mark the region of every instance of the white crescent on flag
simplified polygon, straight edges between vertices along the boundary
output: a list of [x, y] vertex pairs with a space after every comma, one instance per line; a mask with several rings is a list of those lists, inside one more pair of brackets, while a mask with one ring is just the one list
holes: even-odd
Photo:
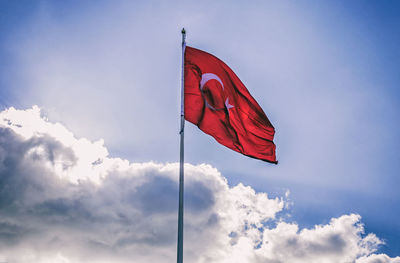
[[203, 76], [202, 77], [200, 83], [200, 89], [203, 90], [204, 85], [210, 80], [214, 79], [218, 81], [221, 85], [223, 90], [224, 90], [224, 86], [222, 80], [216, 75], [212, 73], [205, 73], [201, 75]]
[[[221, 85], [223, 91], [224, 90], [224, 86], [222, 81], [216, 74], [210, 73], [203, 73], [202, 76], [200, 83], [200, 90], [203, 91], [203, 88], [204, 86], [208, 81], [213, 79], [218, 81]], [[229, 98], [227, 98], [225, 102], [225, 106], [227, 109], [229, 114], [229, 109], [234, 107], [234, 106], [229, 104]], [[206, 107], [207, 107], [213, 110], [218, 110], [215, 108], [207, 102], [208, 101], [204, 98], [205, 103]], [[222, 109], [217, 109], [220, 110]]]

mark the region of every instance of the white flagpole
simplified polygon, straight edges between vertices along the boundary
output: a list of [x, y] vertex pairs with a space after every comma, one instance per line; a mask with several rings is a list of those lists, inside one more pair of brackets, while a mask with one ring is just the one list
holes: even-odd
[[181, 84], [181, 113], [180, 118], [181, 116], [180, 129], [180, 159], [179, 182], [179, 199], [178, 222], [178, 231], [177, 252], [177, 263], [183, 263], [183, 210], [184, 188], [184, 126], [185, 122], [184, 115], [184, 58], [186, 43], [185, 44], [186, 32], [184, 28], [181, 30], [182, 36], [182, 61]]

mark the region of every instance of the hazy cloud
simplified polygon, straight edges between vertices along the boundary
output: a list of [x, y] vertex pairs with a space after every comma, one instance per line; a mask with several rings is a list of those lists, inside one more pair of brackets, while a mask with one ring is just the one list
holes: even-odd
[[[178, 173], [178, 164], [134, 163], [118, 158], [110, 158], [102, 141], [92, 142], [86, 139], [78, 139], [62, 125], [50, 122], [40, 115], [39, 107], [26, 110], [8, 109], [0, 113], [0, 261], [9, 262], [150, 262], [170, 262], [175, 260], [177, 219]], [[383, 242], [372, 233], [365, 234], [360, 215], [352, 214], [333, 218], [328, 224], [316, 226], [310, 229], [302, 229], [294, 222], [288, 222], [283, 215], [288, 203], [285, 198], [270, 198], [266, 193], [256, 192], [251, 187], [240, 184], [230, 188], [225, 178], [214, 168], [207, 164], [197, 165], [185, 164], [185, 262], [290, 262], [354, 262], [361, 263], [384, 262], [399, 263], [399, 258], [391, 258], [383, 254], [373, 254]]]

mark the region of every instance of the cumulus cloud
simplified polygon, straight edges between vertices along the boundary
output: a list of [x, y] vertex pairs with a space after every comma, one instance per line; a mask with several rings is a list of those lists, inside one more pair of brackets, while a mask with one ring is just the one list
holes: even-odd
[[[122, 262], [173, 262], [175, 258], [177, 219], [178, 163], [131, 163], [124, 159], [110, 157], [103, 141], [92, 142], [84, 138], [78, 139], [61, 124], [51, 122], [42, 116], [38, 107], [26, 110], [8, 109], [0, 113], [0, 262], [53, 262]], [[384, 262], [395, 263], [400, 262], [400, 258], [391, 258], [383, 254], [373, 254], [383, 242], [372, 233], [366, 235], [359, 215], [352, 214], [334, 218], [326, 225], [317, 225], [310, 229], [300, 229], [296, 223], [286, 221], [282, 215], [288, 204], [285, 198], [270, 198], [267, 193], [257, 192], [250, 187], [239, 184], [230, 188], [225, 178], [214, 168], [206, 164], [197, 165], [185, 164], [185, 262], [331, 262], [354, 262], [361, 263]]]
[[368, 256], [364, 256], [360, 258], [355, 262], [357, 263], [400, 263], [400, 257], [392, 258], [384, 254], [375, 254]]

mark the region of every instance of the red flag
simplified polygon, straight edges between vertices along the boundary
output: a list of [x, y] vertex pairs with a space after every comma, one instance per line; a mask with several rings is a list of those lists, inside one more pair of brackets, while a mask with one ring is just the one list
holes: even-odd
[[185, 51], [184, 68], [184, 112], [186, 120], [196, 125], [204, 132], [215, 138], [219, 143], [233, 150], [248, 156], [274, 163], [277, 163], [275, 152], [275, 146], [273, 139], [275, 131], [274, 128], [261, 108], [237, 76], [226, 64], [216, 57], [203, 51], [190, 47], [186, 47]]

